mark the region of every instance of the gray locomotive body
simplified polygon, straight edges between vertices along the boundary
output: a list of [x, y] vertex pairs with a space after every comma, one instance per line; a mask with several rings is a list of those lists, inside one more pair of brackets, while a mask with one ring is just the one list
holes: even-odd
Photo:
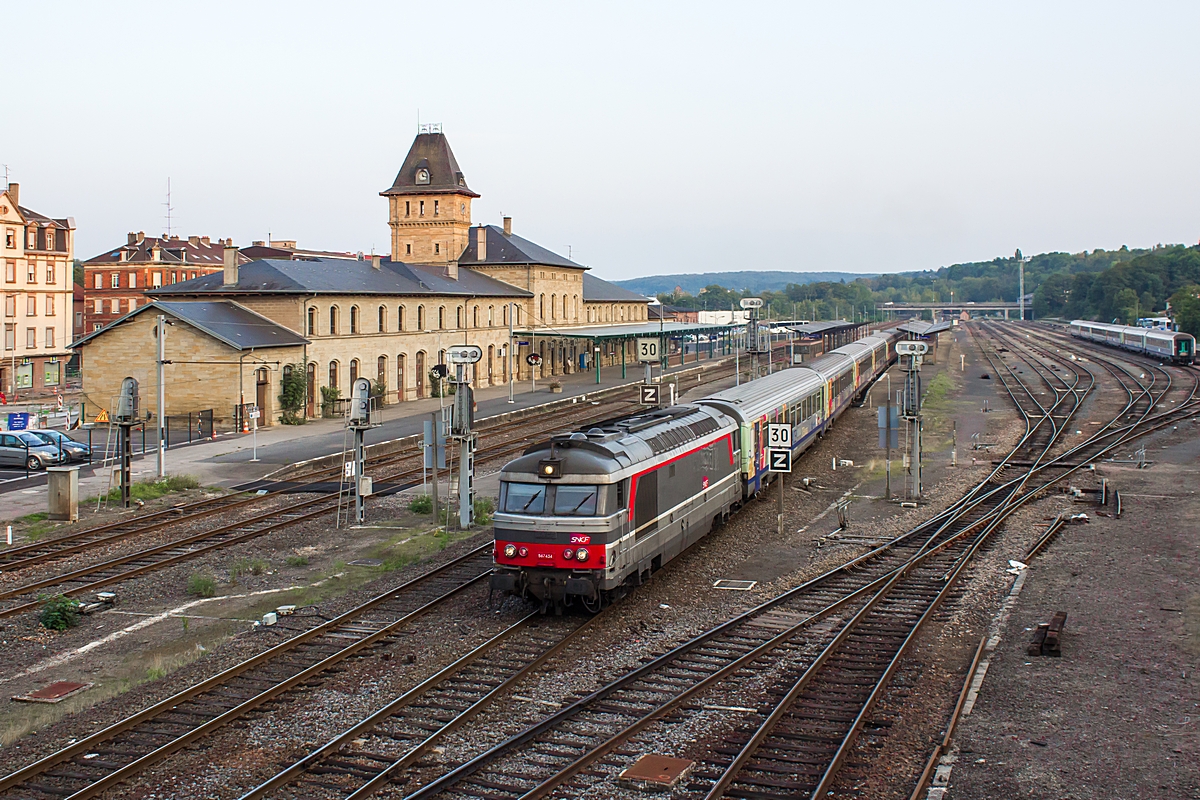
[[589, 609], [597, 610], [602, 598], [612, 598], [643, 581], [725, 519], [742, 498], [736, 422], [716, 410], [693, 405], [680, 405], [605, 423], [534, 446], [502, 469], [499, 507], [495, 517], [495, 567], [492, 589], [538, 598], [546, 605], [569, 605], [577, 600]]

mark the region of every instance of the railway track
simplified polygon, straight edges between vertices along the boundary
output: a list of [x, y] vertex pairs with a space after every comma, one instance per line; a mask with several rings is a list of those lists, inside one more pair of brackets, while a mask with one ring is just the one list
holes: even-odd
[[0, 798], [88, 798], [97, 796], [172, 754], [251, 712], [304, 687], [338, 665], [392, 639], [413, 622], [471, 588], [483, 585], [491, 569], [491, 544], [480, 547], [340, 615], [305, 630], [263, 652], [0, 779]]

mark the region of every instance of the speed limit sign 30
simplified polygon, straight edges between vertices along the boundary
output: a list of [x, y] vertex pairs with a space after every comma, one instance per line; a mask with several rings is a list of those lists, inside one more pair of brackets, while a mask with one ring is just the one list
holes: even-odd
[[767, 427], [767, 448], [790, 448], [792, 443], [791, 440], [792, 429], [790, 425], [785, 423], [769, 423]]
[[640, 338], [636, 340], [638, 360], [640, 362], [653, 362], [659, 360], [660, 346], [659, 340], [654, 338]]

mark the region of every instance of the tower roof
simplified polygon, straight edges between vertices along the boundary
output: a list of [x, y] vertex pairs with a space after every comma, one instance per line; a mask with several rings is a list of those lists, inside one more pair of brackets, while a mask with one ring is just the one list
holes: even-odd
[[463, 174], [444, 134], [440, 132], [418, 133], [392, 186], [379, 194], [384, 196], [397, 195], [439, 193], [455, 193], [473, 197], [480, 196], [468, 188]]

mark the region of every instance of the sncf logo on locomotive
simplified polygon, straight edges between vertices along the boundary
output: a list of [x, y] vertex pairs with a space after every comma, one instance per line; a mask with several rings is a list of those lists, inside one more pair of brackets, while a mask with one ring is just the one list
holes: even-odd
[[573, 544], [590, 544], [590, 535], [572, 534], [570, 537], [570, 542]]

